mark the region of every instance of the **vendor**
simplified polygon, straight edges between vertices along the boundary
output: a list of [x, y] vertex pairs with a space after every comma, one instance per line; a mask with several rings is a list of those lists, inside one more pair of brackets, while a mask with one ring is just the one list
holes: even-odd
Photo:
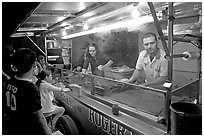
[[82, 72], [83, 73], [90, 73], [96, 75], [103, 76], [103, 70], [106, 68], [110, 67], [113, 63], [113, 61], [108, 59], [107, 57], [103, 56], [98, 52], [97, 45], [94, 43], [90, 43], [88, 47], [88, 53], [86, 59], [84, 61]]
[[133, 74], [130, 78], [130, 79], [125, 80], [122, 82], [127, 82], [132, 83], [136, 82], [139, 78], [142, 72], [142, 70], [145, 74], [145, 82], [140, 85], [144, 86], [155, 87], [163, 85], [163, 84], [167, 78], [168, 72], [168, 61], [164, 58], [165, 54], [165, 51], [159, 48], [158, 47], [158, 43], [156, 35], [153, 33], [147, 33], [143, 36], [142, 41], [142, 43], [144, 47], [145, 50], [144, 50], [140, 53], [136, 64], [136, 68]]

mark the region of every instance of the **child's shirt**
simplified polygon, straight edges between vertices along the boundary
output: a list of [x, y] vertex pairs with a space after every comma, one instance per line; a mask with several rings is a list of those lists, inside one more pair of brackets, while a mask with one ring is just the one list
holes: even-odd
[[44, 113], [48, 113], [54, 111], [55, 108], [52, 102], [52, 101], [54, 98], [53, 91], [55, 91], [60, 92], [61, 90], [61, 88], [53, 86], [53, 85], [43, 80], [42, 81], [39, 88], [40, 92], [41, 98], [42, 112]]

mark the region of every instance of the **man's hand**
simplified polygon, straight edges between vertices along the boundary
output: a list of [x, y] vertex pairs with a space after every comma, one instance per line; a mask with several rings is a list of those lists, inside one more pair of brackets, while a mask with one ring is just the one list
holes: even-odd
[[129, 83], [129, 79], [125, 78], [122, 79], [118, 81], [125, 83]]
[[100, 65], [96, 68], [101, 71], [103, 70], [103, 65]]
[[141, 86], [145, 86], [145, 87], [149, 85], [147, 83], [138, 84]]
[[82, 68], [81, 66], [77, 66], [76, 70], [79, 72], [83, 69]]

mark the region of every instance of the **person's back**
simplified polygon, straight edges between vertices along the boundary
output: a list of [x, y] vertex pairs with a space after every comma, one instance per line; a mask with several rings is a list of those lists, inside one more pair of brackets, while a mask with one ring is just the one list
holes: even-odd
[[6, 87], [7, 106], [10, 106], [10, 110], [8, 110], [7, 114], [8, 114], [10, 121], [9, 123], [10, 127], [9, 134], [35, 134], [42, 134], [41, 129], [39, 129], [38, 122], [33, 117], [32, 113], [37, 111], [41, 109], [42, 108], [40, 102], [40, 95], [38, 91], [36, 86], [32, 83], [28, 81], [24, 80], [19, 80], [13, 77], [7, 82], [5, 87]]
[[2, 128], [6, 128], [6, 134], [21, 135], [35, 135], [50, 134], [45, 118], [42, 113], [41, 108], [41, 104], [39, 91], [32, 81], [34, 76], [34, 73], [36, 57], [35, 53], [28, 49], [19, 49], [14, 53], [12, 62], [12, 66], [14, 73], [15, 71], [15, 76], [8, 80], [5, 85], [3, 95], [4, 99], [5, 97], [6, 108], [7, 106], [6, 112], [2, 112], [8, 116], [7, 123], [7, 127], [2, 126], [4, 127]]
[[[54, 111], [55, 108], [54, 107], [52, 101], [51, 94], [54, 93], [50, 90], [48, 90], [49, 87], [53, 87], [51, 84], [43, 80], [41, 81], [43, 82], [41, 82], [39, 87], [41, 98], [42, 112], [44, 113], [48, 113]], [[62, 89], [59, 89], [59, 93], [61, 90]]]

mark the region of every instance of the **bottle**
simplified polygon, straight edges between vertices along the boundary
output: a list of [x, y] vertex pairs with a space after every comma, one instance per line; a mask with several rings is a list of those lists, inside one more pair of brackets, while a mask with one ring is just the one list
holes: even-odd
[[119, 106], [117, 104], [113, 104], [112, 108], [112, 112], [114, 115], [118, 115], [119, 113]]

